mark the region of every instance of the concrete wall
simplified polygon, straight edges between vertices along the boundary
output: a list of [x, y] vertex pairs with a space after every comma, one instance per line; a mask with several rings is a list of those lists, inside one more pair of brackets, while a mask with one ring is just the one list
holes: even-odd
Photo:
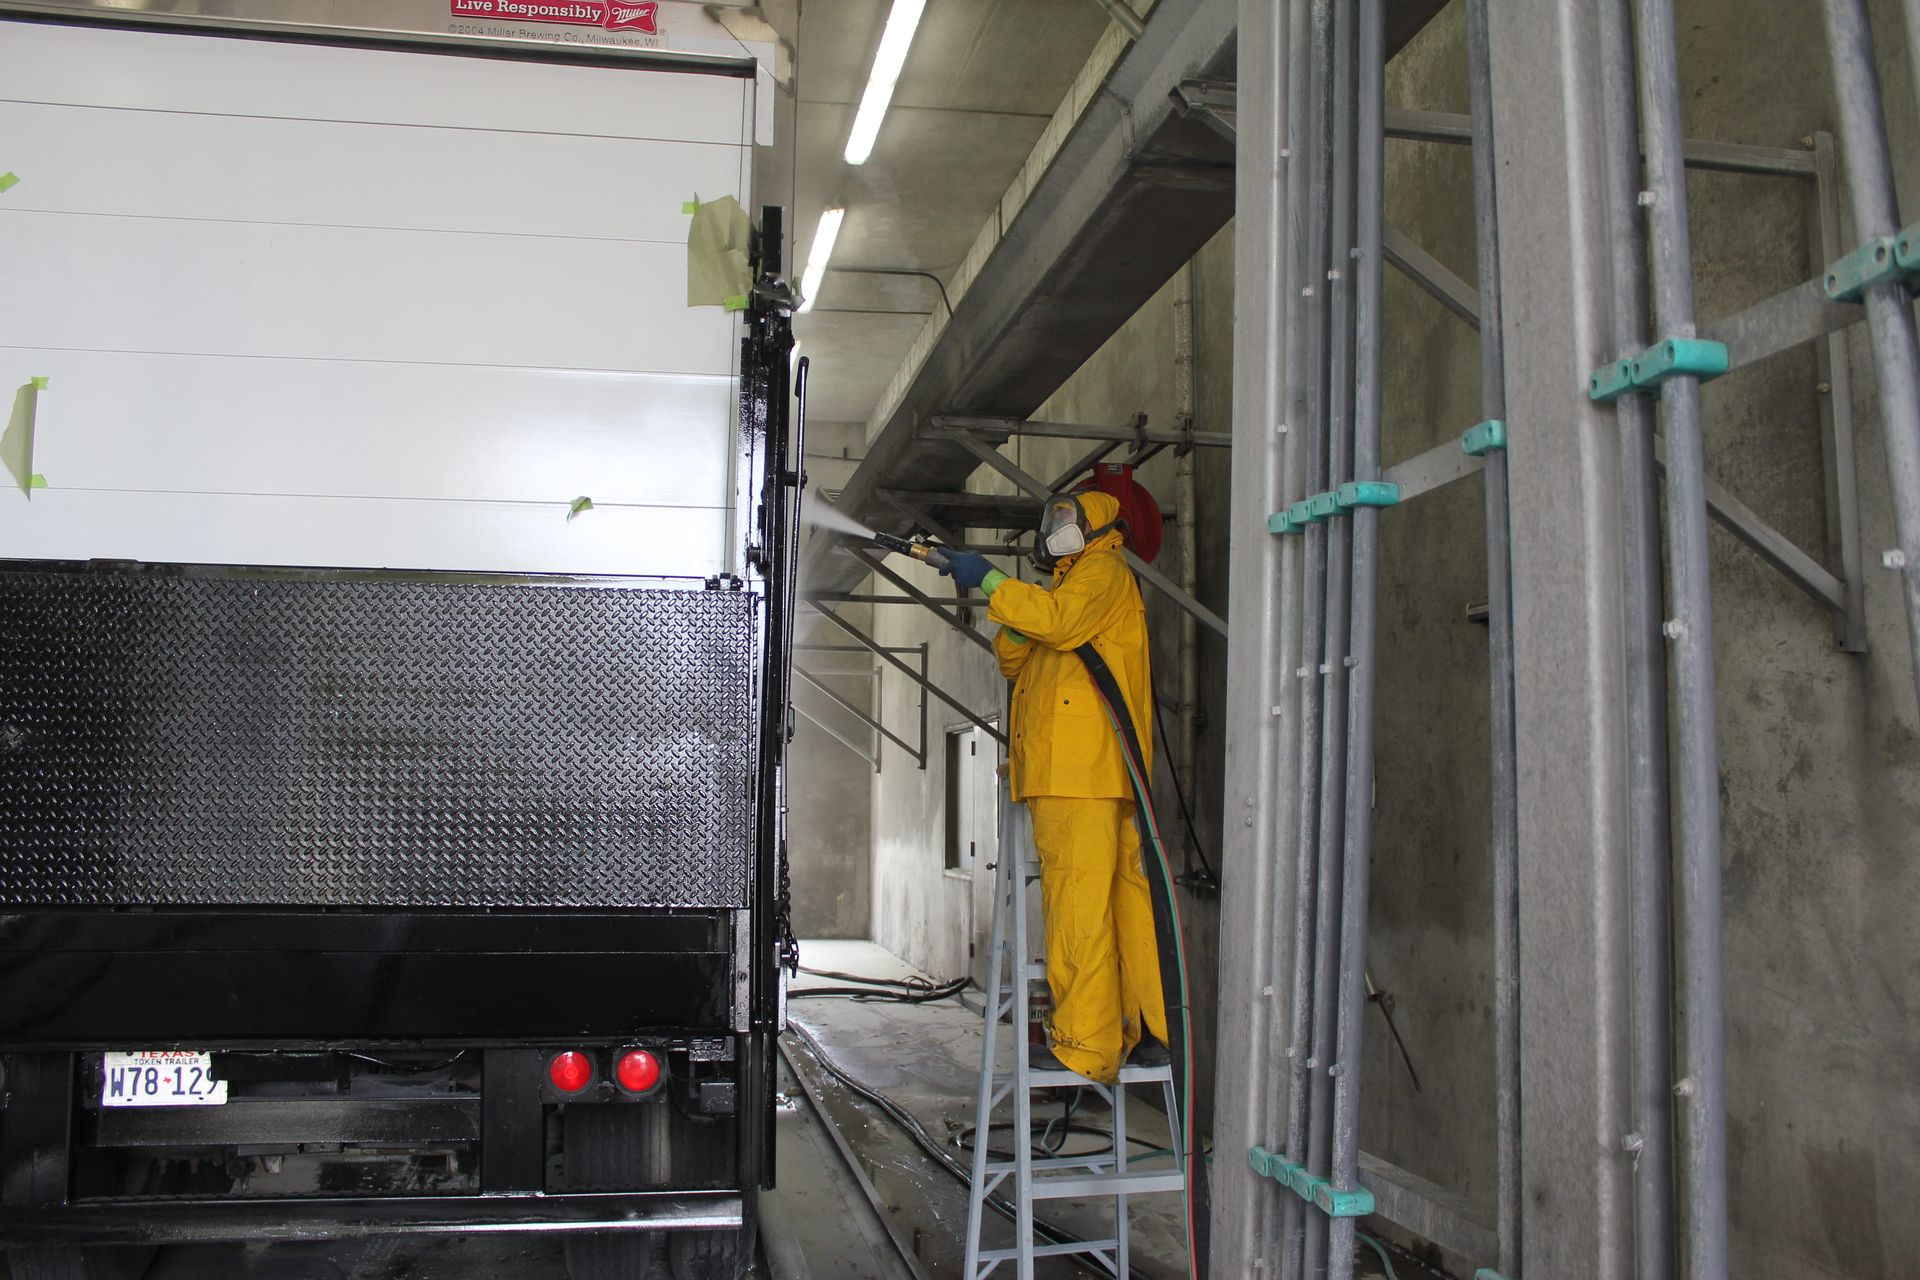
[[[1720, 530], [1712, 545], [1722, 758], [1734, 1273], [1794, 1279], [1909, 1276], [1920, 1253], [1920, 1218], [1904, 1208], [1920, 1194], [1920, 938], [1906, 920], [1920, 895], [1920, 734], [1897, 583], [1876, 566], [1891, 537], [1884, 457], [1863, 329], [1850, 345], [1871, 653], [1838, 653], [1826, 613]], [[1369, 1151], [1469, 1196], [1490, 1222], [1494, 1187], [1486, 635], [1467, 610], [1486, 599], [1482, 491], [1477, 477], [1421, 498], [1384, 518], [1372, 972], [1387, 992], [1425, 1091], [1416, 1093], [1378, 1014], [1369, 1014], [1363, 1140]], [[1818, 6], [1768, 0], [1762, 19], [1742, 0], [1681, 0], [1679, 16], [1688, 133], [1697, 137], [1788, 147], [1833, 124]], [[1810, 348], [1729, 376], [1706, 391], [1709, 472], [1812, 554], [1827, 555], [1816, 376]], [[939, 778], [890, 763], [874, 788], [874, 937], [943, 975], [966, 965], [965, 934], [988, 920], [962, 912], [970, 891], [938, 869]], [[1808, 183], [1776, 178], [1697, 174], [1689, 182], [1700, 314], [1711, 320], [1809, 277]], [[1454, 437], [1480, 417], [1475, 337], [1468, 328], [1390, 271], [1386, 288], [1386, 458], [1399, 459]], [[1156, 426], [1171, 422], [1173, 309], [1163, 290], [1034, 417], [1115, 425], [1145, 411]], [[1475, 276], [1469, 161], [1461, 147], [1389, 143], [1388, 218], [1466, 279]], [[1232, 242], [1223, 234], [1196, 259], [1198, 428], [1227, 431]], [[1465, 111], [1464, 13], [1456, 2], [1392, 64], [1389, 93], [1396, 105]], [[880, 625], [891, 643], [931, 643], [935, 675], [972, 706], [996, 708], [1003, 689], [983, 657], [912, 612], [888, 610]], [[1920, 207], [1920, 138], [1894, 3], [1873, 4], [1907, 211]], [[1202, 748], [1194, 782], [1201, 845], [1217, 864], [1221, 705], [1226, 654], [1203, 629]], [[1200, 473], [1201, 598], [1225, 611], [1226, 459], [1203, 454]], [[1216, 903], [1187, 895], [1203, 1050], [1210, 1047]], [[1175, 614], [1161, 601], [1150, 605], [1162, 706], [1174, 697]], [[1026, 441], [1008, 451], [1042, 476], [1064, 464], [1074, 446]], [[1170, 502], [1171, 459], [1162, 457], [1140, 478]], [[897, 684], [885, 697], [890, 723], [911, 711]], [[1161, 772], [1162, 816], [1177, 810]]]
[[[1911, 835], [1920, 812], [1920, 742], [1897, 583], [1876, 564], [1891, 535], [1884, 458], [1863, 329], [1850, 345], [1872, 653], [1837, 653], [1828, 615], [1718, 528], [1712, 544], [1725, 864], [1729, 1124], [1734, 1273], [1789, 1278], [1912, 1275], [1920, 1224], [1896, 1208], [1920, 1191], [1920, 1111], [1911, 1064], [1920, 1059], [1920, 946], [1895, 915], [1920, 889]], [[1490, 1212], [1494, 1179], [1485, 631], [1465, 619], [1465, 606], [1485, 599], [1482, 500], [1478, 478], [1420, 500], [1383, 521], [1381, 716], [1371, 958], [1426, 1088], [1416, 1093], [1378, 1019], [1370, 1023], [1363, 1139], [1368, 1150], [1467, 1194]], [[1833, 126], [1819, 6], [1730, 0], [1683, 0], [1679, 7], [1684, 102], [1689, 136], [1786, 147]], [[1708, 472], [1812, 554], [1826, 558], [1818, 383], [1811, 347], [1734, 374], [1706, 390]], [[1808, 184], [1787, 179], [1695, 173], [1688, 184], [1700, 317], [1709, 321], [1800, 282], [1818, 269], [1809, 255]], [[1479, 418], [1475, 339], [1466, 327], [1390, 272], [1386, 305], [1386, 457], [1397, 459], [1439, 442]], [[1387, 217], [1465, 278], [1475, 276], [1469, 157], [1460, 148], [1390, 143]], [[1391, 67], [1389, 99], [1399, 105], [1465, 111], [1464, 16], [1456, 2]], [[1907, 210], [1920, 195], [1914, 112], [1893, 4], [1873, 5]]]

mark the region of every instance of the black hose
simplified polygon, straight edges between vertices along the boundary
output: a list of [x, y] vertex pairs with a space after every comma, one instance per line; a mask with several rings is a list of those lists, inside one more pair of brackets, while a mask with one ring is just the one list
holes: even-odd
[[1137, 802], [1136, 819], [1142, 826], [1143, 846], [1154, 854], [1141, 860], [1150, 886], [1173, 1076], [1181, 1114], [1176, 1123], [1184, 1133], [1187, 1183], [1186, 1207], [1190, 1250], [1190, 1272], [1194, 1280], [1203, 1280], [1207, 1273], [1209, 1193], [1206, 1161], [1200, 1154], [1193, 1112], [1190, 994], [1176, 890], [1171, 867], [1160, 834], [1141, 745], [1130, 707], [1107, 662], [1090, 642], [1074, 650], [1083, 661], [1128, 754], [1128, 770]]

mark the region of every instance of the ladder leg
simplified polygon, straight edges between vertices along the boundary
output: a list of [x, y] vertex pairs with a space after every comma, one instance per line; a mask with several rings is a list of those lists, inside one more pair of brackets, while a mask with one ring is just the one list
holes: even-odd
[[[1112, 1127], [1116, 1174], [1124, 1175], [1128, 1169], [1127, 1106], [1127, 1086], [1116, 1081], [1111, 1091]], [[1115, 1197], [1116, 1275], [1123, 1280], [1130, 1274], [1130, 1238], [1128, 1197], [1123, 1193]]]
[[1020, 973], [1016, 959], [1009, 956], [1009, 907], [1017, 901], [1008, 858], [1006, 836], [1009, 823], [1005, 794], [1003, 789], [1000, 831], [1002, 838], [997, 877], [978, 1091], [971, 1181], [969, 1191], [969, 1215], [964, 1274], [965, 1280], [981, 1280], [980, 1256], [986, 1211], [987, 1178], [1000, 1020], [1011, 1003], [1007, 977]]
[[1011, 958], [1015, 992], [1013, 1004], [1014, 1096], [1015, 1106], [1013, 1145], [1016, 1167], [1018, 1280], [1034, 1280], [1034, 1231], [1031, 1132], [1032, 1103], [1028, 1059], [1031, 984], [1026, 967], [1030, 958], [1027, 899], [1026, 844], [1022, 842], [1003, 846], [1000, 857], [1003, 874], [1011, 875], [1014, 950]]

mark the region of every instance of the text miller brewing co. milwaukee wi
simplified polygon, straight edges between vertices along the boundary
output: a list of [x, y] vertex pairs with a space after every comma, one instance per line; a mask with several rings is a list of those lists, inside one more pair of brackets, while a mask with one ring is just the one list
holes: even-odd
[[608, 30], [630, 30], [645, 34], [658, 34], [658, 0], [628, 3], [617, 0], [451, 0], [451, 14], [456, 17], [497, 19], [596, 27]]

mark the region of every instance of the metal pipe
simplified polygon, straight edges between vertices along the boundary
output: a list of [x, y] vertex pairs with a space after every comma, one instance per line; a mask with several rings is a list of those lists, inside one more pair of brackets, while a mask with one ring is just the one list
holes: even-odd
[[[1198, 689], [1198, 620], [1184, 609], [1179, 616], [1177, 758], [1170, 763], [1187, 794], [1198, 802], [1194, 772], [1197, 746]], [[1173, 303], [1174, 353], [1174, 410], [1177, 427], [1191, 430], [1195, 413], [1195, 377], [1194, 272], [1191, 260], [1175, 275]], [[1188, 448], [1176, 458], [1175, 497], [1180, 589], [1191, 598], [1198, 597], [1197, 544], [1197, 492], [1194, 451]]]
[[1903, 17], [1908, 49], [1908, 69], [1913, 81], [1915, 107], [1920, 107], [1920, 0], [1903, 0]]
[[[1719, 785], [1708, 535], [1700, 384], [1696, 377], [1681, 374], [1662, 383], [1661, 400], [1667, 458], [1667, 548], [1672, 577], [1670, 619], [1663, 629], [1671, 642], [1675, 685], [1680, 883], [1677, 905], [1684, 1022], [1681, 1147], [1684, 1170], [1683, 1256], [1688, 1280], [1723, 1280], [1727, 1273], [1727, 1230]], [[1659, 333], [1689, 339], [1696, 332], [1683, 157], [1676, 42], [1671, 0], [1635, 0], [1642, 141], [1649, 195], [1652, 289]]]
[[[1633, 964], [1631, 979], [1634, 1248], [1637, 1280], [1671, 1280], [1675, 1263], [1673, 1157], [1670, 801], [1668, 791], [1666, 656], [1661, 628], [1664, 594], [1654, 413], [1650, 400], [1636, 394], [1616, 401], [1621, 441], [1623, 558], [1625, 584], [1628, 709], [1629, 909]], [[1637, 208], [1640, 151], [1632, 18], [1628, 0], [1607, 0], [1600, 8], [1613, 323], [1612, 350], [1616, 356], [1635, 354], [1649, 345], [1645, 235]]]
[[[1288, 1060], [1287, 1160], [1300, 1165], [1307, 1160], [1310, 1098], [1308, 1061], [1314, 1009], [1313, 959], [1315, 939], [1318, 833], [1323, 709], [1320, 684], [1314, 674], [1321, 662], [1325, 611], [1326, 527], [1316, 523], [1303, 532], [1300, 665], [1292, 675], [1301, 691], [1297, 836]], [[1328, 344], [1326, 282], [1331, 186], [1332, 0], [1311, 0], [1308, 136], [1302, 152], [1309, 174], [1305, 252], [1297, 290], [1303, 319], [1304, 363], [1298, 383], [1307, 398], [1302, 493], [1323, 491], [1328, 473], [1326, 354]], [[1291, 1195], [1282, 1203], [1281, 1280], [1298, 1280], [1304, 1269], [1305, 1206]]]
[[[1374, 769], [1374, 699], [1376, 683], [1379, 509], [1362, 506], [1352, 510], [1351, 671], [1349, 678], [1340, 976], [1336, 1060], [1333, 1066], [1333, 1147], [1331, 1174], [1335, 1190], [1356, 1189], [1359, 1163], [1359, 1112], [1367, 990], [1366, 975]], [[1379, 479], [1381, 447], [1381, 299], [1383, 247], [1385, 52], [1383, 0], [1360, 0], [1358, 7], [1357, 198], [1354, 270], [1353, 478], [1362, 482]], [[1331, 1280], [1351, 1280], [1356, 1244], [1356, 1219], [1342, 1216], [1331, 1220], [1328, 1270]]]
[[[1350, 624], [1352, 524], [1346, 516], [1325, 521], [1327, 547], [1325, 641], [1319, 670], [1323, 703], [1322, 751], [1315, 940], [1308, 1167], [1316, 1176], [1330, 1176], [1333, 1118], [1332, 1069], [1337, 1037], [1337, 994], [1344, 981], [1340, 926], [1344, 855], [1348, 648]], [[1337, 5], [1332, 100], [1332, 195], [1327, 284], [1329, 296], [1328, 389], [1329, 491], [1350, 478], [1353, 461], [1351, 251], [1353, 246], [1355, 130], [1355, 13], [1351, 3]], [[1309, 1215], [1303, 1240], [1308, 1280], [1327, 1274], [1329, 1219], [1318, 1211]]]
[[[1310, 181], [1293, 178], [1305, 172], [1303, 158], [1309, 151], [1311, 85], [1311, 0], [1288, 0], [1286, 11], [1286, 94], [1284, 143], [1288, 169], [1287, 202], [1274, 227], [1275, 242], [1284, 246], [1283, 298], [1287, 320], [1282, 349], [1282, 381], [1277, 398], [1285, 436], [1281, 492], [1286, 506], [1307, 496], [1313, 456], [1308, 445], [1306, 368], [1310, 307], [1302, 289], [1307, 278], [1306, 243], [1301, 233], [1309, 209]], [[1305, 683], [1294, 673], [1303, 660], [1306, 551], [1303, 539], [1282, 540], [1279, 678], [1286, 692], [1276, 700], [1281, 714], [1280, 740], [1270, 780], [1275, 793], [1289, 795], [1289, 819], [1307, 807], [1307, 793], [1296, 789], [1293, 781], [1302, 775]], [[1285, 1024], [1276, 1017], [1271, 1045], [1262, 1048], [1268, 1064], [1269, 1130], [1276, 1138], [1274, 1149], [1287, 1149], [1295, 1059], [1283, 1049], [1298, 1042], [1292, 1022], [1295, 991], [1290, 981], [1285, 992]], [[1274, 875], [1274, 922], [1300, 918], [1299, 865], [1305, 847], [1297, 843], [1291, 851], [1295, 861], [1281, 864], [1294, 873]], [[1276, 989], [1283, 974], [1292, 977], [1285, 963], [1289, 952], [1276, 930], [1271, 953]], [[1297, 1198], [1283, 1191], [1278, 1212], [1271, 1216], [1268, 1241], [1281, 1238], [1280, 1219]], [[1276, 841], [1289, 828], [1276, 826]]]
[[[1499, 1271], [1510, 1280], [1519, 1277], [1522, 1247], [1522, 1188], [1521, 1165], [1517, 744], [1515, 734], [1512, 555], [1506, 450], [1488, 451], [1483, 477], [1488, 595], [1488, 640], [1494, 972], [1496, 1167], [1496, 1215]], [[1467, 0], [1467, 37], [1475, 193], [1482, 419], [1506, 421], [1507, 415], [1499, 269], [1498, 209], [1487, 0]]]
[[[1882, 563], [1902, 573], [1906, 595], [1910, 647], [1916, 682], [1920, 686], [1920, 357], [1911, 298], [1905, 285], [1896, 281], [1869, 288], [1865, 299], [1877, 380], [1898, 546], [1886, 553]], [[1863, 245], [1899, 231], [1899, 217], [1869, 21], [1862, 0], [1825, 0], [1824, 8], [1831, 51], [1839, 127], [1858, 243]]]

